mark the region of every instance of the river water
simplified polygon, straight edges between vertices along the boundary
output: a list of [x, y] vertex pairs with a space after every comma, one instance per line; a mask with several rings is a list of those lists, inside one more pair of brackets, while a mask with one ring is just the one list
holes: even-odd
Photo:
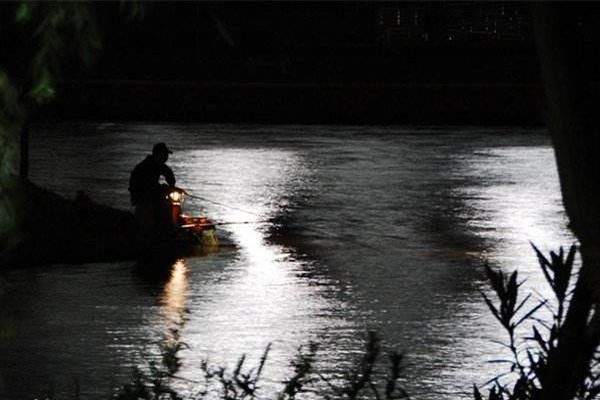
[[[164, 279], [150, 280], [134, 271], [134, 262], [78, 265], [56, 265], [4, 273], [5, 293], [0, 299], [0, 399], [29, 399], [51, 390], [60, 398], [72, 398], [78, 390], [82, 398], [104, 399], [131, 376], [132, 368], [157, 357], [157, 344], [176, 330], [188, 346], [181, 351], [181, 376], [191, 380], [201, 376], [201, 362], [207, 358], [211, 365], [233, 368], [241, 355], [246, 354], [248, 367], [256, 365], [267, 345], [271, 345], [260, 396], [272, 399], [280, 381], [291, 374], [290, 364], [299, 346], [319, 342], [316, 367], [335, 383], [362, 351], [367, 330], [377, 330], [386, 352], [395, 348], [405, 353], [403, 383], [414, 399], [468, 399], [473, 384], [483, 384], [503, 368], [489, 361], [503, 356], [503, 348], [495, 342], [506, 339], [482, 300], [481, 291], [489, 293], [483, 264], [507, 271], [518, 269], [535, 298], [548, 295], [529, 241], [548, 251], [575, 242], [566, 225], [552, 149], [542, 130], [514, 128], [450, 128], [114, 124], [70, 124], [34, 127], [31, 146], [32, 178], [37, 184], [68, 196], [84, 189], [95, 201], [129, 210], [127, 186], [129, 171], [146, 155], [154, 142], [165, 141], [175, 150], [169, 162], [178, 179], [178, 185], [207, 200], [192, 199], [186, 206], [193, 212], [206, 213], [217, 221], [253, 223], [221, 225], [220, 234], [235, 245], [214, 255], [178, 260]], [[189, 394], [190, 385], [181, 379], [180, 389]]]

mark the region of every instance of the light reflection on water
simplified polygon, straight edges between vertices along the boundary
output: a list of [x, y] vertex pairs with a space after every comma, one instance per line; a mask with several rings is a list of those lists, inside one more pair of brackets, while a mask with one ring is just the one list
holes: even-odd
[[[170, 162], [182, 187], [213, 202], [191, 199], [189, 210], [203, 211], [216, 220], [249, 223], [225, 225], [220, 230], [237, 248], [207, 257], [185, 259], [167, 267], [168, 276], [154, 281], [131, 273], [132, 263], [58, 267], [9, 272], [9, 294], [0, 301], [0, 321], [9, 321], [16, 335], [0, 338], [0, 352], [7, 355], [8, 364], [0, 365], [0, 397], [24, 398], [54, 382], [58, 392], [69, 392], [74, 376], [81, 380], [82, 392], [87, 398], [105, 398], [110, 389], [127, 379], [132, 365], [143, 365], [144, 352], [156, 356], [155, 343], [176, 328], [190, 348], [182, 352], [182, 376], [192, 379], [199, 374], [200, 362], [208, 357], [213, 364], [233, 366], [242, 353], [257, 362], [268, 343], [274, 343], [265, 375], [267, 395], [289, 372], [288, 365], [298, 346], [313, 340], [321, 343], [319, 369], [338, 376], [361, 349], [366, 329], [377, 329], [387, 344], [407, 351], [408, 390], [418, 399], [455, 399], [493, 376], [496, 367], [485, 363], [502, 350], [490, 341], [503, 339], [478, 292], [487, 289], [482, 269], [483, 260], [508, 271], [517, 268], [528, 278], [527, 286], [546, 294], [528, 240], [550, 249], [573, 242], [565, 228], [552, 152], [547, 140], [538, 133], [499, 129], [412, 129], [361, 127], [271, 127], [81, 124], [42, 128], [32, 143], [32, 176], [42, 185], [68, 195], [84, 187], [95, 200], [128, 209], [127, 180], [130, 169], [158, 141], [166, 141], [175, 151]], [[269, 239], [270, 217], [283, 222], [276, 240]], [[55, 179], [57, 169], [64, 172], [60, 180]]]
[[[258, 360], [268, 344], [273, 344], [267, 369], [267, 382], [281, 381], [289, 371], [288, 366], [298, 347], [312, 340], [319, 340], [330, 331], [352, 327], [354, 323], [348, 320], [351, 315], [332, 314], [331, 310], [345, 308], [344, 302], [330, 296], [338, 289], [325, 277], [314, 276], [309, 282], [301, 277], [315, 267], [307, 260], [298, 260], [290, 248], [266, 241], [266, 220], [279, 215], [289, 207], [289, 200], [305, 189], [310, 178], [308, 168], [296, 150], [253, 147], [247, 148], [226, 148], [183, 151], [180, 159], [174, 160], [173, 167], [179, 171], [180, 180], [185, 181], [189, 190], [201, 197], [209, 198], [214, 201], [202, 204], [208, 214], [221, 221], [249, 222], [223, 226], [238, 249], [228, 280], [211, 287], [209, 304], [203, 299], [193, 305], [194, 312], [187, 323], [184, 338], [195, 350], [186, 356], [190, 368], [183, 373], [190, 378], [199, 373], [198, 368], [202, 359], [208, 356], [213, 363], [232, 366], [243, 353], [251, 360]], [[215, 191], [210, 182], [218, 182], [219, 189]], [[197, 260], [188, 260], [192, 266]]]
[[187, 309], [186, 302], [187, 304], [188, 278], [189, 270], [183, 258], [175, 262], [171, 268], [169, 280], [165, 283], [162, 299], [162, 313], [167, 323], [167, 329], [175, 329], [184, 323], [184, 315]]

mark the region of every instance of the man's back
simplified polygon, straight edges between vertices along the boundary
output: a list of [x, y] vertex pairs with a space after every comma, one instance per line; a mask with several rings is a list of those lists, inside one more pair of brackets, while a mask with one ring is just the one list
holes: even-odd
[[167, 183], [171, 186], [175, 186], [175, 179], [172, 170], [165, 164], [159, 164], [154, 160], [152, 155], [149, 155], [133, 169], [130, 177], [129, 188], [132, 204], [138, 204], [142, 202], [148, 202], [153, 201], [160, 191], [160, 186], [159, 182], [160, 176], [164, 176]]

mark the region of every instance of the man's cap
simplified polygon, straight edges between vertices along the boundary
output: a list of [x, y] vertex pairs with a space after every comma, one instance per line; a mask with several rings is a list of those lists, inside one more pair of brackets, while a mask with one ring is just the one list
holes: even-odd
[[161, 142], [160, 143], [156, 143], [153, 147], [152, 153], [155, 154], [172, 154], [173, 152], [167, 147], [165, 143]]

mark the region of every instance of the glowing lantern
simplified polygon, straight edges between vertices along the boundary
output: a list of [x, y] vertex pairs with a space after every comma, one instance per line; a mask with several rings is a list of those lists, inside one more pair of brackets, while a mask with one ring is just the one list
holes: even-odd
[[171, 191], [168, 195], [168, 198], [172, 203], [176, 205], [180, 205], [183, 202], [184, 196], [183, 192], [177, 190], [173, 190], [175, 191]]

